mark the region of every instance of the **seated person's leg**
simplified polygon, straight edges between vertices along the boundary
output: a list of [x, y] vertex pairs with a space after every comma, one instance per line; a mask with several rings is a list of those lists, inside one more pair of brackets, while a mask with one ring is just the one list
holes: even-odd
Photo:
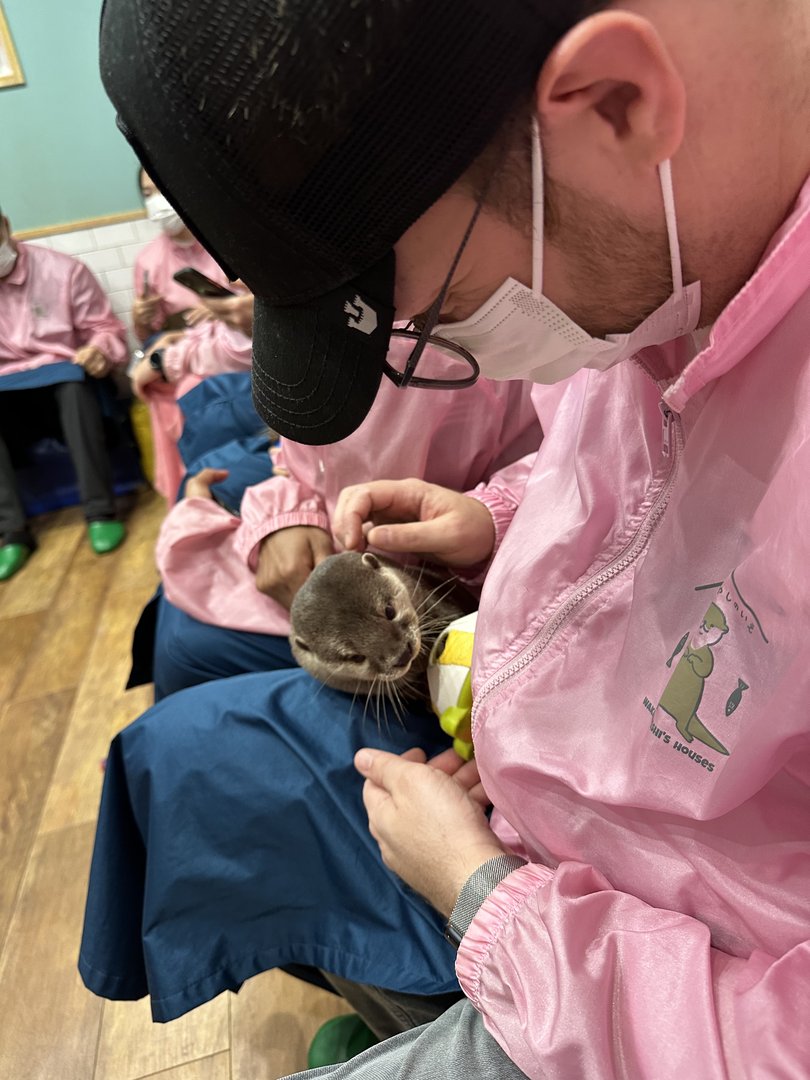
[[404, 1080], [488, 1080], [524, 1080], [525, 1075], [507, 1056], [495, 1040], [486, 1030], [481, 1016], [467, 1000], [460, 1002], [430, 1024], [414, 1029], [371, 1048], [364, 1053], [343, 1064], [325, 1067], [291, 1077], [285, 1080]]
[[247, 673], [274, 671], [296, 667], [287, 638], [221, 628], [199, 621], [173, 605], [162, 595], [159, 599], [155, 639], [153, 673], [156, 702], [179, 690], [209, 681]]
[[[7, 580], [22, 567], [35, 546], [34, 540], [28, 528], [24, 509], [19, 495], [14, 468], [8, 448], [4, 440], [0, 434], [0, 580]], [[0, 431], [5, 430], [5, 426], [0, 426]]]
[[119, 735], [111, 747], [97, 832], [80, 966], [87, 987], [106, 997], [131, 1000], [150, 992], [155, 1019], [170, 1020], [263, 970], [292, 963], [317, 967], [352, 981], [415, 994], [445, 994], [456, 989], [453, 950], [444, 939], [441, 916], [384, 867], [362, 803], [362, 779], [353, 767], [353, 754], [365, 744], [397, 752], [420, 745], [430, 757], [448, 745], [435, 717], [424, 710], [406, 714], [405, 723], [377, 721], [349, 696], [320, 686], [301, 670], [221, 680], [168, 697]]
[[110, 551], [119, 546], [124, 537], [124, 526], [116, 520], [111, 465], [106, 445], [101, 411], [95, 390], [89, 382], [68, 382], [53, 386], [63, 433], [75, 468], [92, 546], [97, 553]]
[[352, 1007], [379, 1039], [386, 1039], [420, 1026], [437, 1018], [464, 996], [460, 989], [446, 994], [427, 996], [407, 994], [351, 982], [335, 975], [323, 972], [327, 981]]

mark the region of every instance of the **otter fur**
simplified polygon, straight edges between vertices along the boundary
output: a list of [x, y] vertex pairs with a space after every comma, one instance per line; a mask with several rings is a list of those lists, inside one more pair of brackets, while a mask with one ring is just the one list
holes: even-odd
[[476, 609], [475, 599], [452, 578], [428, 567], [404, 567], [387, 558], [369, 553], [346, 552], [328, 557], [315, 568], [294, 599], [291, 609], [290, 645], [296, 661], [322, 683], [345, 692], [389, 698], [395, 706], [403, 698], [428, 698], [426, 672], [429, 654], [441, 631], [453, 620]]

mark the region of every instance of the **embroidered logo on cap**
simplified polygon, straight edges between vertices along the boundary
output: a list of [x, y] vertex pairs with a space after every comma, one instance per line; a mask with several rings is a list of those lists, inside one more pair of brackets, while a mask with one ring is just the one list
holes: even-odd
[[372, 334], [377, 327], [378, 323], [375, 311], [364, 304], [359, 295], [355, 294], [354, 301], [347, 301], [344, 305], [344, 312], [348, 314], [348, 327], [360, 330], [367, 335]]

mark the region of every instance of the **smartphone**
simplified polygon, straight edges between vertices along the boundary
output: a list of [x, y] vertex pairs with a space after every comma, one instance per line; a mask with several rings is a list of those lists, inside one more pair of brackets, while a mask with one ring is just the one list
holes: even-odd
[[233, 291], [215, 282], [194, 268], [186, 267], [179, 270], [173, 274], [174, 280], [201, 296], [211, 298], [221, 298], [236, 295]]

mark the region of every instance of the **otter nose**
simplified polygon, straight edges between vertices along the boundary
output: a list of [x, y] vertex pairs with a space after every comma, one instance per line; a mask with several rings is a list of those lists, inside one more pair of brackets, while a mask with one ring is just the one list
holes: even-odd
[[402, 668], [407, 666], [411, 659], [413, 654], [413, 647], [411, 643], [408, 643], [400, 656], [393, 666], [396, 668]]

